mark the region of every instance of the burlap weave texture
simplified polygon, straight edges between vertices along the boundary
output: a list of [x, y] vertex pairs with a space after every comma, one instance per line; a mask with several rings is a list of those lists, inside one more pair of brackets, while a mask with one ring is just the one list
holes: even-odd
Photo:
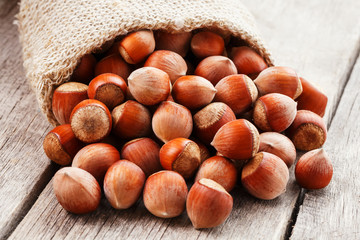
[[23, 52], [23, 57], [26, 74], [31, 86], [35, 92], [39, 104], [44, 114], [53, 125], [57, 124], [51, 109], [51, 99], [54, 89], [62, 83], [68, 81], [71, 75], [82, 56], [89, 53], [98, 48], [107, 41], [113, 39], [117, 36], [141, 29], [162, 29], [174, 32], [190, 31], [200, 28], [218, 28], [244, 40], [260, 54], [264, 57], [268, 64], [272, 65], [270, 54], [256, 28], [254, 19], [247, 9], [237, 0], [120, 0], [21, 0], [20, 10], [17, 16], [17, 21]]

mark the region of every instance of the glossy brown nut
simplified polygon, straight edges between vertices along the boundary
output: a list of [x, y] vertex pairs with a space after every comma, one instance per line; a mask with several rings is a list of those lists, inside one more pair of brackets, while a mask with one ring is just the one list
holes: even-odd
[[121, 160], [114, 163], [107, 171], [104, 180], [104, 193], [107, 199], [110, 203], [113, 208], [118, 209], [126, 209], [132, 206], [139, 198], [141, 194], [145, 181], [145, 175], [141, 168], [135, 164], [127, 160]]
[[145, 207], [154, 215], [158, 217], [165, 218], [170, 218], [178, 216], [185, 210], [186, 199], [188, 192], [187, 186], [185, 181], [183, 177], [178, 173], [171, 171], [164, 170], [153, 174], [147, 179], [145, 185], [143, 195], [143, 199]]
[[201, 165], [196, 175], [195, 182], [203, 178], [207, 178], [212, 180], [218, 183], [229, 193], [235, 186], [237, 181], [237, 169], [232, 161], [220, 156], [213, 156], [204, 161]]
[[284, 161], [275, 155], [270, 153], [263, 152], [259, 152], [244, 166], [241, 177], [241, 181], [245, 189], [252, 195], [260, 199], [269, 200], [273, 199], [277, 197], [286, 191], [286, 186], [289, 179], [289, 171]]
[[123, 102], [126, 98], [127, 86], [124, 80], [119, 76], [115, 74], [110, 73], [106, 73], [98, 76], [91, 81], [89, 85], [88, 92], [88, 96], [90, 99], [94, 99], [98, 100], [106, 105], [110, 110]]
[[86, 84], [88, 84], [90, 81], [94, 76], [94, 70], [95, 66], [97, 63], [96, 58], [91, 54], [86, 54], [81, 58], [80, 62], [75, 69], [71, 77], [71, 81], [80, 82]]
[[103, 143], [95, 143], [86, 146], [79, 151], [75, 156], [72, 163], [72, 167], [77, 167], [82, 169], [92, 174], [96, 178], [99, 183], [102, 183], [106, 172], [111, 165], [117, 161], [120, 160], [120, 156], [119, 152], [116, 148], [109, 144]]
[[258, 92], [256, 86], [250, 78], [243, 74], [237, 74], [235, 75], [231, 75], [224, 78], [217, 83], [215, 87], [217, 91], [214, 100], [218, 102], [222, 102], [228, 105], [233, 111], [236, 115], [244, 113], [250, 109], [252, 105], [256, 100], [258, 96]]
[[197, 144], [189, 139], [183, 138], [176, 138], [168, 142], [163, 145], [160, 150], [160, 162], [162, 166], [165, 170], [171, 170], [177, 172], [182, 175], [186, 179], [192, 177], [198, 168], [200, 164], [200, 150]]
[[197, 75], [203, 77], [211, 82], [214, 86], [223, 78], [230, 75], [236, 74], [238, 73], [236, 67], [232, 61], [228, 58], [223, 56], [211, 56], [202, 60], [198, 65], [195, 70], [195, 75]]
[[126, 139], [132, 139], [146, 136], [150, 134], [151, 130], [151, 115], [149, 111], [146, 107], [135, 101], [129, 100], [124, 103], [118, 106], [112, 111], [113, 127], [113, 132], [121, 138]]
[[106, 73], [112, 73], [117, 75], [126, 80], [130, 74], [131, 73], [131, 69], [129, 65], [125, 62], [119, 53], [117, 53], [108, 56], [102, 59], [96, 64], [95, 69], [95, 76], [97, 76]]
[[191, 49], [195, 56], [199, 58], [205, 58], [211, 56], [217, 55], [221, 55], [224, 51], [224, 46], [225, 44], [223, 38], [219, 35], [215, 33], [209, 31], [206, 31], [197, 33], [192, 37], [191, 42]]
[[121, 155], [123, 159], [126, 159], [134, 163], [142, 169], [147, 177], [152, 174], [162, 169], [160, 164], [159, 155], [160, 147], [156, 142], [149, 138], [139, 138], [128, 142], [124, 145], [121, 151]]
[[190, 41], [192, 36], [192, 32], [174, 33], [170, 33], [163, 31], [155, 31], [154, 34], [156, 45], [156, 49], [163, 50], [167, 50], [175, 52], [179, 54], [180, 56], [185, 57], [187, 53], [190, 46]]
[[76, 138], [71, 128], [70, 124], [66, 124], [64, 125], [60, 125], [56, 127], [49, 132], [44, 139], [43, 144], [44, 151], [48, 158], [49, 158], [56, 163], [60, 165], [67, 165], [71, 164], [73, 158], [76, 154], [81, 148], [83, 144]]
[[215, 135], [213, 140], [211, 143], [220, 154], [228, 158], [235, 160], [246, 160], [253, 157], [258, 151], [259, 147], [259, 135], [258, 131], [254, 125], [250, 122], [244, 119], [239, 119], [227, 123], [221, 127]]
[[303, 78], [300, 77], [301, 82], [303, 90], [300, 96], [296, 99], [297, 103], [297, 109], [300, 110], [309, 110], [317, 114], [322, 117], [324, 116], [328, 100], [327, 96], [315, 86], [308, 81]]
[[173, 86], [172, 95], [175, 101], [180, 104], [190, 109], [195, 109], [206, 106], [211, 103], [215, 95], [216, 90], [212, 84], [206, 79], [199, 76], [192, 75], [189, 75], [178, 78]]
[[253, 114], [253, 117], [255, 125], [264, 131], [268, 131], [281, 132], [287, 129], [291, 124], [294, 120], [296, 115], [296, 102], [289, 97], [285, 95], [276, 93], [270, 93], [259, 98], [255, 103]]
[[86, 143], [91, 143], [100, 141], [109, 135], [111, 131], [112, 124], [112, 120], [110, 112], [106, 106], [98, 100], [92, 99], [88, 99], [83, 101], [76, 105], [71, 114], [70, 121], [71, 127], [76, 137], [80, 140]]
[[76, 82], [68, 82], [59, 86], [54, 92], [52, 99], [52, 110], [54, 115], [56, 119], [59, 123], [61, 125], [70, 123], [70, 116], [72, 111], [77, 104], [84, 100], [88, 98], [87, 92], [88, 86], [84, 84]]
[[327, 136], [327, 131], [325, 123], [323, 119], [318, 115], [310, 111], [306, 110], [299, 110], [297, 113], [295, 118], [291, 126], [287, 129], [286, 134], [292, 141], [297, 149], [307, 151], [319, 148], [325, 143]]

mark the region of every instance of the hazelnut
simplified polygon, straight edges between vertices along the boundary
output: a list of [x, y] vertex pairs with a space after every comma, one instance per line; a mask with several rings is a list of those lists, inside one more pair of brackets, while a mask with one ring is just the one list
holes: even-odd
[[147, 179], [145, 185], [143, 195], [143, 199], [145, 207], [154, 215], [158, 217], [165, 218], [170, 218], [178, 216], [185, 210], [186, 196], [187, 198], [188, 191], [186, 183], [183, 177], [177, 172], [164, 170], [153, 174]]
[[74, 82], [68, 82], [59, 86], [54, 92], [52, 99], [52, 110], [54, 115], [56, 119], [59, 123], [61, 125], [70, 123], [70, 116], [73, 109], [77, 104], [84, 100], [88, 98], [87, 92], [88, 86], [82, 83]]
[[71, 167], [64, 167], [56, 172], [53, 179], [53, 189], [55, 194], [58, 201], [64, 209], [72, 213], [79, 214], [83, 214], [91, 212], [96, 210], [100, 203], [101, 195], [101, 190], [99, 185], [95, 178], [89, 173], [79, 168]]
[[259, 98], [255, 103], [253, 114], [253, 118], [255, 125], [264, 131], [268, 131], [281, 132], [288, 128], [291, 124], [295, 118], [296, 114], [296, 102], [289, 97], [285, 95], [276, 93], [270, 93]]
[[224, 78], [217, 83], [215, 87], [217, 91], [214, 100], [218, 102], [223, 102], [229, 106], [233, 111], [236, 115], [244, 113], [250, 109], [252, 105], [256, 100], [258, 96], [258, 92], [256, 86], [250, 78], [243, 74], [237, 74], [235, 75], [231, 75]]
[[66, 124], [64, 125], [60, 125], [51, 130], [45, 137], [43, 142], [43, 146], [45, 153], [49, 159], [60, 165], [67, 165], [71, 164], [72, 160], [75, 155], [81, 148], [83, 144], [76, 138], [71, 128], [70, 124]]
[[251, 158], [258, 152], [259, 146], [259, 135], [258, 131], [254, 125], [250, 122], [244, 119], [239, 119], [227, 123], [221, 127], [215, 135], [213, 140], [211, 143], [219, 153], [225, 157], [236, 160], [245, 160]]
[[260, 199], [269, 200], [273, 199], [285, 192], [287, 183], [289, 179], [289, 171], [284, 161], [275, 155], [270, 153], [264, 152], [259, 152], [245, 165], [242, 171], [241, 180], [243, 187], [252, 195]]
[[253, 79], [257, 77], [259, 73], [268, 67], [264, 59], [256, 52], [252, 49], [246, 46], [241, 46], [243, 47], [235, 47], [231, 49], [231, 58], [235, 65], [237, 69], [239, 74], [244, 74], [248, 76]]
[[308, 189], [318, 189], [325, 188], [330, 182], [332, 178], [333, 172], [333, 167], [331, 162], [329, 158], [324, 149], [315, 149], [304, 154], [298, 161], [296, 165], [295, 171], [295, 175], [297, 183], [302, 187]]
[[145, 175], [141, 168], [135, 164], [127, 160], [121, 160], [114, 163], [107, 171], [104, 180], [104, 193], [107, 199], [110, 203], [113, 208], [118, 209], [126, 209], [132, 206], [139, 198], [141, 194], [145, 181]]
[[198, 171], [195, 180], [196, 183], [199, 179], [205, 178], [210, 179], [218, 183], [228, 192], [229, 192], [234, 188], [237, 181], [237, 171], [235, 166], [232, 161], [220, 156], [214, 156], [209, 158], [202, 163]]
[[144, 65], [144, 67], [154, 67], [164, 71], [165, 72], [169, 75], [170, 80], [172, 84], [180, 77], [185, 75], [187, 71], [187, 65], [184, 59], [178, 54], [174, 52], [166, 50], [159, 50], [154, 52], [149, 56]]
[[148, 176], [162, 169], [160, 164], [159, 155], [160, 147], [156, 142], [149, 138], [139, 138], [128, 142], [124, 145], [121, 151], [121, 155], [123, 159], [126, 159], [134, 163], [142, 169], [146, 176]]
[[309, 110], [317, 114], [321, 117], [323, 117], [325, 113], [326, 108], [328, 99], [326, 95], [319, 89], [308, 81], [303, 78], [299, 77], [302, 85], [303, 90], [300, 96], [296, 99], [297, 101], [297, 109], [300, 110]]
[[288, 167], [289, 169], [295, 161], [296, 157], [296, 150], [294, 145], [290, 139], [283, 135], [279, 133], [275, 132], [265, 132], [260, 134], [260, 143], [259, 152], [268, 152], [273, 154], [277, 156], [283, 160]]
[[224, 51], [224, 46], [225, 44], [223, 38], [219, 35], [215, 33], [209, 31], [206, 31], [197, 33], [192, 37], [191, 42], [191, 49], [195, 56], [199, 58], [205, 58], [211, 56], [217, 55], [221, 55]]
[[280, 93], [290, 97], [290, 98], [295, 99], [302, 93], [302, 86], [299, 78], [297, 74], [292, 68], [286, 67], [277, 66], [275, 67], [269, 67], [262, 71], [254, 81], [254, 82], [258, 89], [260, 95], [265, 95], [269, 93]]
[[222, 224], [227, 219], [230, 214], [232, 210], [233, 204], [233, 198], [221, 185], [210, 179], [203, 178], [198, 181], [194, 183], [190, 190], [187, 198], [186, 205], [187, 213], [191, 221], [193, 226], [197, 229], [204, 228], [208, 228], [215, 227]]
[[152, 31], [145, 30], [134, 32], [129, 34], [120, 41], [119, 51], [121, 55], [126, 62], [132, 64], [136, 64], [146, 59], [145, 58], [149, 55], [154, 51], [155, 47], [155, 40]]
[[145, 105], [154, 105], [159, 103], [162, 101], [166, 100], [171, 90], [171, 85], [169, 75], [165, 72], [159, 69], [152, 67], [144, 67], [136, 70], [131, 73], [128, 79], [128, 84], [129, 90], [132, 96], [139, 102]]
[[179, 78], [175, 83], [172, 90], [172, 95], [175, 101], [189, 109], [195, 109], [206, 106], [211, 103], [215, 95], [216, 90], [212, 84], [206, 79], [199, 76], [192, 75], [188, 75]]
[[81, 59], [79, 63], [72, 74], [71, 79], [71, 81], [79, 82], [83, 83], [88, 84], [90, 81], [94, 76], [94, 68], [97, 62], [95, 57], [91, 54], [85, 54]]
[[286, 134], [292, 141], [297, 149], [300, 150], [307, 151], [319, 148], [325, 143], [327, 135], [327, 131], [325, 123], [323, 119], [318, 115], [310, 111], [306, 110], [298, 110], [295, 119], [289, 128], [287, 129]]
[[210, 144], [214, 137], [217, 131], [225, 124], [236, 119], [235, 115], [231, 109], [226, 104], [219, 102], [215, 102], [208, 105], [196, 113], [193, 118], [194, 120], [195, 135], [206, 144]]
[[199, 63], [195, 70], [195, 75], [197, 75], [203, 77], [211, 82], [214, 86], [223, 78], [230, 75], [237, 74], [237, 70], [235, 65], [234, 64], [229, 58], [222, 56], [212, 56], [204, 59]]
[[115, 74], [109, 73], [105, 73], [98, 76], [91, 81], [89, 85], [88, 92], [88, 96], [90, 99], [94, 99], [98, 100], [106, 105], [108, 109], [112, 109], [123, 102], [125, 99], [127, 90], [127, 86], [124, 80], [119, 76]]
[[70, 121], [71, 127], [76, 137], [80, 140], [86, 143], [90, 143], [97, 142], [103, 139], [109, 135], [111, 130], [112, 124], [111, 114], [106, 105], [99, 101], [94, 99], [88, 99], [84, 100], [74, 107], [70, 117]]
[[72, 163], [72, 167], [77, 167], [82, 169], [88, 172], [94, 176], [99, 183], [102, 183], [106, 172], [111, 165], [117, 161], [120, 160], [120, 156], [119, 152], [116, 148], [109, 144], [103, 143], [95, 143], [86, 146], [79, 151], [75, 156]]
[[117, 75], [124, 79], [127, 79], [131, 72], [130, 66], [125, 62], [119, 53], [115, 54], [113, 54], [106, 57], [102, 59], [96, 64], [95, 69], [95, 76], [106, 73], [112, 73]]
[[160, 150], [160, 162], [162, 166], [165, 170], [172, 170], [177, 172], [182, 175], [186, 179], [187, 179], [194, 175], [195, 171], [196, 171], [200, 164], [200, 150], [197, 144], [189, 139], [183, 138], [176, 138], [168, 142], [163, 145]]
[[132, 139], [136, 138], [143, 137], [150, 134], [151, 128], [151, 115], [148, 109], [144, 106], [136, 101], [129, 100], [124, 103], [118, 106], [112, 111], [113, 129], [114, 133], [121, 138], [126, 139]]
[[152, 119], [152, 128], [155, 134], [159, 139], [165, 143], [175, 138], [181, 137], [188, 138], [192, 132], [193, 126], [192, 116], [189, 110], [183, 106], [174, 102], [168, 101], [163, 101], [160, 105], [155, 112]]
[[170, 33], [163, 31], [156, 31], [154, 33], [156, 45], [156, 49], [163, 50], [167, 50], [175, 52], [179, 54], [180, 56], [185, 57], [188, 51], [190, 45], [190, 41], [192, 36], [192, 32], [174, 33]]

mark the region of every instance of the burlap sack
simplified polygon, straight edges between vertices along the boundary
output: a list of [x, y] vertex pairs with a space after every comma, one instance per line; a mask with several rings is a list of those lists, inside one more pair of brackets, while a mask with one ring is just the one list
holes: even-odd
[[20, 35], [20, 40], [22, 44], [24, 65], [27, 77], [36, 94], [37, 100], [44, 114], [53, 125], [57, 124], [51, 109], [52, 93], [57, 86], [68, 80], [82, 56], [89, 53], [98, 48], [107, 41], [132, 31], [143, 29], [164, 29], [174, 32], [190, 31], [200, 28], [218, 28], [244, 40], [259, 53], [264, 57], [268, 64], [272, 65], [271, 57], [265, 45], [256, 28], [254, 19], [247, 9], [237, 0], [54, 0], [50, 1], [42, 0], [21, 0], [20, 10], [17, 16]]

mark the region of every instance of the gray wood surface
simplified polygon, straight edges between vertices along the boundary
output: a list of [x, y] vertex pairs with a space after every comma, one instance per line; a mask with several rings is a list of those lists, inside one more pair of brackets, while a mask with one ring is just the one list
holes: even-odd
[[360, 57], [359, 57], [343, 95], [329, 130], [329, 137], [325, 149], [332, 161], [334, 170], [334, 174], [331, 184], [323, 190], [317, 191], [308, 191], [305, 195], [304, 202], [300, 209], [291, 239], [360, 239], [360, 182], [359, 178], [360, 162], [360, 151], [359, 147], [360, 129], [360, 69]]
[[[12, 23], [14, 15], [17, 11], [16, 2], [2, 0], [0, 4], [0, 43], [2, 47], [0, 54], [0, 103], [0, 173], [0, 239], [10, 234], [10, 239], [47, 239], [51, 238], [82, 239], [104, 238], [137, 239], [218, 239], [278, 239], [288, 237], [288, 228], [291, 224], [294, 207], [299, 195], [300, 189], [295, 182], [293, 174], [294, 167], [290, 168], [291, 176], [286, 193], [274, 201], [261, 201], [251, 197], [239, 187], [232, 194], [234, 198], [234, 209], [227, 221], [217, 228], [199, 231], [193, 229], [185, 213], [177, 218], [164, 220], [155, 217], [146, 211], [141, 200], [136, 206], [124, 211], [116, 211], [103, 199], [100, 207], [96, 212], [81, 216], [69, 214], [58, 204], [52, 191], [51, 182], [46, 186], [54, 171], [54, 167], [45, 156], [42, 149], [42, 138], [51, 128], [39, 111], [34, 96], [27, 85], [22, 67], [22, 63], [16, 28]], [[274, 54], [277, 65], [284, 65], [293, 67], [304, 77], [322, 87], [329, 98], [329, 105], [325, 117], [330, 123], [359, 51], [360, 27], [360, 2], [356, 0], [337, 1], [333, 0], [304, 1], [296, 0], [251, 1], [242, 1], [251, 11], [257, 20], [259, 28]], [[348, 181], [341, 178], [350, 167], [344, 163], [339, 169], [335, 165], [335, 176], [332, 185], [322, 191], [307, 193], [292, 238], [297, 239], [321, 235], [320, 229], [317, 235], [312, 235], [312, 228], [319, 227], [331, 216], [334, 220], [329, 224], [329, 229], [336, 229], [339, 233], [346, 234], [357, 226], [350, 219], [359, 220], [359, 212], [348, 212], [354, 205], [345, 208], [345, 213], [336, 212], [326, 207], [328, 199], [341, 210], [335, 199], [340, 187], [348, 186]], [[331, 131], [325, 149], [335, 145], [339, 142], [339, 136], [331, 136]], [[334, 227], [342, 214], [351, 215], [349, 221], [339, 225], [340, 230]], [[325, 210], [327, 218], [318, 216], [313, 224], [305, 214], [322, 214]], [[345, 118], [337, 115], [331, 127], [336, 129]], [[352, 182], [358, 180], [360, 170], [358, 166], [353, 169]], [[349, 189], [346, 196], [359, 200], [355, 187], [353, 192]], [[332, 159], [342, 159], [339, 149], [331, 152]], [[352, 134], [359, 137], [360, 128], [354, 128]], [[356, 149], [349, 156], [356, 160]], [[342, 236], [334, 234], [338, 239]]]

